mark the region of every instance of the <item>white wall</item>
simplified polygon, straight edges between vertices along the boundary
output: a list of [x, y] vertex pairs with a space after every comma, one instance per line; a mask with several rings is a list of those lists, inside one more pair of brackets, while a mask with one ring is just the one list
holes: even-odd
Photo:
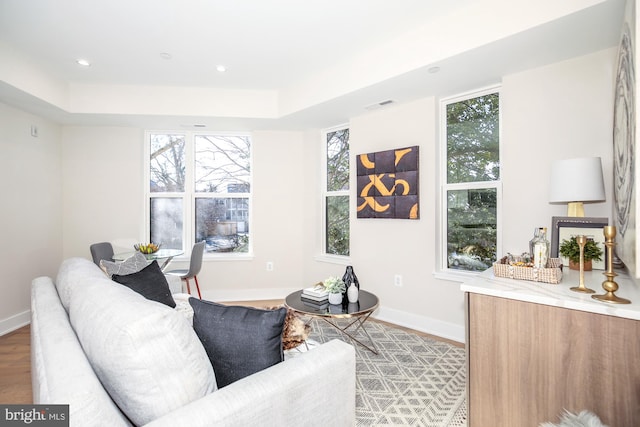
[[[61, 185], [60, 126], [0, 103], [0, 192], [2, 199], [0, 218], [2, 242], [0, 246], [0, 269], [2, 273], [0, 284], [0, 335], [23, 325], [29, 322], [30, 296], [30, 284], [34, 277], [54, 275], [62, 258], [61, 243], [62, 236], [61, 221]], [[38, 137], [31, 137], [31, 125], [38, 128]]]
[[[252, 234], [254, 259], [235, 261], [205, 260], [199, 280], [203, 296], [213, 300], [283, 298], [287, 290], [301, 287], [304, 266], [302, 248], [302, 226], [305, 208], [298, 200], [308, 190], [304, 186], [304, 172], [302, 132], [254, 132], [253, 137], [253, 177]], [[144, 130], [132, 128], [89, 127], [66, 127], [64, 131], [64, 181], [64, 257], [80, 256], [90, 259], [89, 246], [92, 242], [111, 241], [116, 252], [133, 250], [131, 244], [149, 239], [145, 236], [143, 164]], [[187, 268], [188, 257], [183, 261], [175, 259], [170, 268]], [[274, 263], [274, 271], [266, 272], [267, 261]]]
[[[436, 268], [438, 230], [436, 218], [438, 204], [437, 173], [437, 99], [426, 98], [415, 102], [381, 110], [352, 119], [350, 145], [353, 156], [360, 154], [418, 145], [420, 149], [420, 220], [380, 219], [356, 219], [354, 208], [351, 213], [351, 259], [362, 288], [370, 290], [380, 297], [382, 308], [378, 317], [461, 341], [464, 336], [463, 296], [455, 283], [434, 279], [433, 274]], [[351, 194], [355, 201], [356, 179], [352, 174]], [[395, 274], [401, 275], [403, 284], [399, 287], [394, 285]]]
[[95, 242], [108, 241], [114, 243], [114, 251], [132, 250], [130, 243], [144, 240], [144, 220], [143, 155], [143, 131], [135, 128], [101, 127], [65, 127], [63, 131], [63, 258], [76, 257], [84, 257], [90, 259], [89, 245]]
[[[593, 156], [602, 158], [605, 181], [606, 202], [585, 204], [585, 216], [612, 218], [613, 182], [613, 142], [612, 138], [614, 69], [616, 48], [603, 51], [536, 69], [508, 76], [503, 79], [502, 112], [503, 152], [503, 195], [504, 207], [503, 230], [503, 248], [505, 252], [520, 253], [526, 249], [525, 242], [532, 238], [534, 227], [546, 226], [551, 230], [551, 216], [566, 216], [567, 209], [566, 204], [548, 204], [550, 183], [549, 179], [551, 160]], [[580, 183], [554, 183], [554, 185], [580, 185]]]

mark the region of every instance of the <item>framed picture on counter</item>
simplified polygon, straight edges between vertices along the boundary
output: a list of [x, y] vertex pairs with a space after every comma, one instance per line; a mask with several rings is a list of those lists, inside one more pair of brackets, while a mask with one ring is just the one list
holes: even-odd
[[[559, 257], [559, 248], [563, 240], [567, 240], [576, 236], [583, 235], [597, 243], [602, 250], [603, 254], [601, 261], [593, 261], [592, 268], [604, 270], [606, 265], [605, 261], [606, 252], [604, 244], [605, 239], [603, 232], [603, 228], [608, 225], [608, 218], [602, 217], [552, 217], [552, 229], [551, 248], [550, 253], [551, 257]], [[563, 257], [563, 264], [568, 266], [568, 259]]]

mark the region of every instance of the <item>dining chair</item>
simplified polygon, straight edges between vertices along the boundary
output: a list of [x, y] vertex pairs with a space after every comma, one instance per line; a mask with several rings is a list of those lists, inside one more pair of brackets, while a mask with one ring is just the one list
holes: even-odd
[[100, 266], [100, 260], [104, 260], [113, 261], [114, 251], [111, 242], [101, 242], [99, 243], [95, 243], [90, 245], [90, 250], [92, 257], [93, 261], [96, 265]]
[[193, 278], [195, 282], [198, 295], [200, 299], [202, 299], [197, 276], [201, 270], [202, 262], [205, 246], [205, 241], [201, 241], [194, 245], [191, 253], [189, 269], [178, 269], [165, 272], [165, 275], [179, 276], [185, 283], [186, 281], [187, 291], [190, 295], [190, 284], [189, 280]]

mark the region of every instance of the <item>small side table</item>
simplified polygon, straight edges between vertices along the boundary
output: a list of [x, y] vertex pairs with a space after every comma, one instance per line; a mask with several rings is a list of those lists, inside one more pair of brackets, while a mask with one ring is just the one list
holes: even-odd
[[[302, 290], [289, 294], [285, 300], [285, 306], [290, 309], [304, 316], [320, 318], [342, 333], [350, 339], [377, 355], [378, 353], [376, 346], [366, 329], [364, 324], [371, 315], [379, 306], [379, 300], [377, 296], [367, 291], [359, 290], [359, 299], [357, 303], [351, 303], [345, 306], [328, 304], [323, 306], [306, 302], [301, 299]], [[361, 329], [368, 339], [369, 345], [365, 344], [355, 336]], [[341, 326], [337, 323], [337, 319], [352, 319], [345, 327]]]

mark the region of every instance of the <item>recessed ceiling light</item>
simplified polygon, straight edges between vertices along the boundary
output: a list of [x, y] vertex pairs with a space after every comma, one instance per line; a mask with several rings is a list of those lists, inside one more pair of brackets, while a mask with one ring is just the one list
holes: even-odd
[[82, 66], [87, 67], [91, 65], [91, 63], [87, 60], [81, 58], [76, 60], [77, 64], [81, 65]]
[[440, 67], [436, 66], [435, 66], [428, 68], [428, 72], [432, 74], [436, 73], [440, 71]]
[[221, 73], [227, 72], [226, 71], [226, 67], [223, 65], [218, 65], [216, 68], [217, 71]]
[[160, 52], [160, 57], [163, 59], [167, 60], [171, 60], [172, 59], [172, 55], [171, 54], [166, 52], [162, 52], [161, 54]]

